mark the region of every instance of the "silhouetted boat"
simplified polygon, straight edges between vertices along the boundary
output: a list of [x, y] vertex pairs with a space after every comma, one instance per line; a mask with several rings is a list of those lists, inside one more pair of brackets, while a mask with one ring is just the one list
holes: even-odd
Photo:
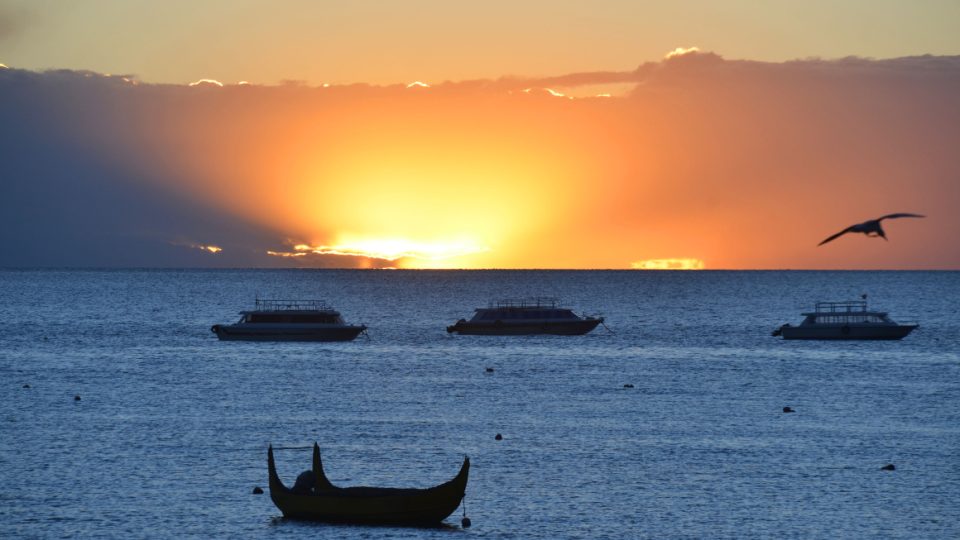
[[349, 487], [343, 488], [335, 486], [329, 481], [324, 473], [320, 456], [319, 446], [314, 444], [312, 470], [301, 474], [293, 489], [287, 488], [277, 476], [272, 445], [268, 449], [269, 486], [271, 498], [286, 518], [338, 523], [383, 524], [420, 526], [436, 526], [456, 510], [464, 496], [469, 472], [469, 458], [465, 458], [460, 471], [452, 480], [434, 487], [422, 489], [408, 488]]
[[868, 310], [866, 299], [857, 301], [831, 302], [820, 302], [816, 303], [814, 312], [802, 313], [805, 318], [798, 327], [785, 324], [773, 331], [772, 336], [781, 336], [786, 339], [829, 340], [900, 340], [920, 325], [916, 324], [899, 324], [892, 320], [886, 312]]
[[350, 325], [345, 323], [339, 312], [334, 310], [321, 301], [313, 300], [265, 300], [257, 299], [254, 310], [240, 312], [241, 318], [237, 323], [230, 325], [214, 325], [210, 329], [222, 340], [267, 341], [351, 341], [367, 328], [363, 325]]
[[486, 308], [477, 308], [471, 320], [460, 319], [453, 325], [447, 327], [447, 332], [476, 335], [525, 335], [536, 334], [579, 335], [588, 333], [605, 320], [601, 317], [578, 316], [569, 308], [559, 307], [557, 300], [552, 298], [536, 297], [527, 299], [511, 300], [503, 300], [492, 304]]

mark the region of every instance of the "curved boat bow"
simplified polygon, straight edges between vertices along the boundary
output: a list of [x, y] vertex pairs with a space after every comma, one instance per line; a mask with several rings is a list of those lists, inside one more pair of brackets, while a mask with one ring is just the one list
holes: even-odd
[[307, 488], [298, 483], [299, 489], [295, 490], [286, 487], [277, 475], [272, 445], [268, 449], [269, 484], [271, 499], [286, 518], [343, 523], [412, 525], [437, 525], [456, 510], [464, 496], [469, 473], [469, 460], [466, 456], [459, 472], [451, 481], [429, 488], [422, 489], [410, 488], [351, 487], [342, 488], [333, 485], [326, 476], [323, 469], [318, 443], [313, 447], [312, 486]]

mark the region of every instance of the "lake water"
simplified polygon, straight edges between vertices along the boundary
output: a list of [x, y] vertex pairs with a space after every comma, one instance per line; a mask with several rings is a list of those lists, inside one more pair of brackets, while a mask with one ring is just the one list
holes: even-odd
[[[6, 271], [0, 272], [0, 537], [463, 538], [876, 538], [959, 538], [960, 520], [960, 272], [260, 271]], [[254, 486], [266, 487], [266, 445], [301, 448], [277, 451], [279, 474], [289, 485], [310, 463], [310, 444], [320, 442], [328, 475], [337, 484], [427, 487], [450, 479], [466, 453], [473, 462], [465, 502], [473, 527], [460, 529], [461, 510], [446, 520], [450, 527], [428, 530], [312, 524], [283, 520], [267, 494], [251, 495]], [[369, 324], [369, 338], [336, 344], [219, 342], [208, 328], [231, 321], [257, 297], [324, 298], [349, 321]], [[556, 295], [578, 312], [603, 313], [609, 326], [580, 337], [492, 337], [447, 335], [445, 327], [493, 298]], [[918, 318], [922, 327], [900, 342], [804, 342], [775, 339], [769, 333], [783, 322], [797, 323], [814, 301], [856, 299], [863, 292], [895, 318]]]

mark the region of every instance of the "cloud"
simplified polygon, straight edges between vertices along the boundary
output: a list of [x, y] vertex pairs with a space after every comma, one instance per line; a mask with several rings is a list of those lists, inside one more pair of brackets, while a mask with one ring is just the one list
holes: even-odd
[[[632, 261], [661, 259], [679, 253], [710, 262], [710, 267], [795, 268], [960, 268], [960, 245], [940, 231], [960, 230], [960, 165], [954, 155], [960, 139], [960, 57], [803, 59], [778, 63], [725, 59], [711, 52], [687, 51], [625, 71], [596, 71], [548, 77], [443, 82], [424, 92], [407, 90], [407, 85], [225, 85], [207, 93], [185, 85], [142, 83], [133, 77], [64, 70], [37, 72], [11, 68], [0, 72], [0, 266], [332, 266], [387, 267], [430, 254], [412, 249], [382, 258], [371, 250], [351, 250], [347, 240], [380, 241], [393, 238], [419, 246], [441, 245], [455, 237], [486, 248], [462, 256], [474, 266], [602, 267], [629, 268]], [[931, 217], [898, 230], [887, 244], [863, 241], [815, 251], [817, 241], [844, 224], [895, 211], [923, 212]], [[632, 85], [625, 97], [570, 99], [572, 89], [607, 84]], [[291, 249], [296, 244], [317, 247], [306, 251]]]
[[295, 244], [292, 251], [269, 251], [268, 255], [289, 258], [295, 258], [310, 255], [332, 255], [348, 257], [356, 257], [393, 262], [403, 259], [418, 262], [436, 262], [482, 252], [489, 249], [470, 240], [431, 242], [419, 242], [401, 238], [388, 238], [384, 239], [347, 241], [334, 245], [313, 246], [305, 244]]
[[193, 249], [197, 249], [215, 255], [220, 253], [224, 250], [222, 247], [210, 244], [206, 244], [191, 242], [171, 242], [172, 245], [181, 246], [185, 246]]

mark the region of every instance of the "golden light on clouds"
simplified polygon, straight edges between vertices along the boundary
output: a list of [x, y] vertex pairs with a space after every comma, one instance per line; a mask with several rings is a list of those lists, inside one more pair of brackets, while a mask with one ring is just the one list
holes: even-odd
[[575, 98], [552, 88], [536, 88], [530, 87], [522, 90], [523, 93], [538, 95], [538, 94], [547, 95], [554, 97], [565, 97], [569, 99], [573, 99]]
[[213, 254], [221, 253], [224, 250], [220, 247], [215, 245], [209, 244], [183, 243], [176, 243], [175, 241], [174, 245], [186, 246]]
[[406, 88], [430, 88], [430, 85], [426, 83], [419, 81], [415, 81], [406, 85]]
[[196, 86], [207, 85], [222, 87], [225, 85], [219, 81], [214, 79], [204, 78], [190, 83], [189, 82], [189, 86], [194, 87]]
[[694, 258], [672, 258], [668, 259], [650, 259], [638, 261], [631, 264], [631, 269], [644, 270], [702, 270], [706, 267], [702, 260]]
[[693, 46], [688, 48], [678, 47], [671, 51], [666, 54], [664, 58], [667, 59], [682, 56], [693, 53], [699, 52], [699, 47]]
[[309, 254], [306, 252], [280, 252], [272, 250], [268, 250], [266, 253], [270, 256], [285, 258], [294, 258], [305, 257]]
[[375, 259], [393, 262], [401, 261], [400, 266], [406, 268], [455, 268], [464, 267], [449, 263], [448, 260], [487, 251], [487, 248], [470, 239], [459, 239], [429, 242], [425, 241], [416, 241], [403, 238], [367, 238], [348, 240], [338, 244], [313, 246], [305, 244], [296, 244], [291, 252], [268, 251], [268, 255], [282, 257], [303, 257], [309, 255], [334, 255]]

